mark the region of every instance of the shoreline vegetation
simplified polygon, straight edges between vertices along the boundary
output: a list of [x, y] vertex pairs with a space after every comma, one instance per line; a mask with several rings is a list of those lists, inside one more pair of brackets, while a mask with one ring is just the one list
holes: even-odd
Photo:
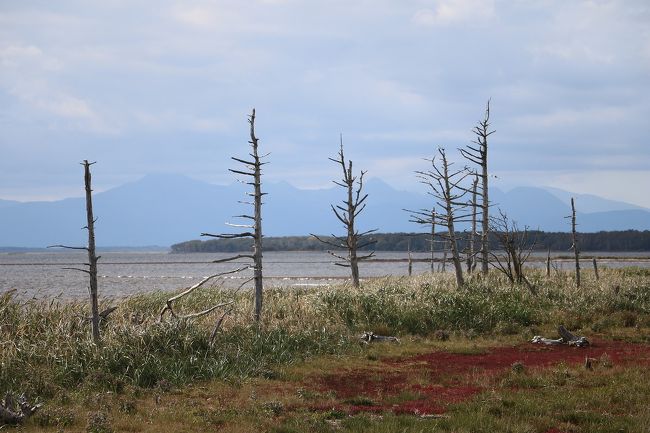
[[[628, 231], [612, 231], [592, 233], [580, 233], [580, 243], [582, 251], [615, 252], [650, 252], [650, 231], [626, 230]], [[377, 242], [361, 250], [390, 251], [398, 251], [427, 252], [431, 251], [431, 235], [423, 233], [374, 233], [370, 237]], [[171, 245], [171, 253], [214, 252], [240, 252], [250, 250], [250, 241], [243, 239], [212, 239], [208, 240], [191, 240]], [[331, 248], [319, 241], [313, 236], [286, 236], [282, 237], [264, 237], [264, 251], [324, 251]], [[530, 230], [528, 234], [528, 238], [535, 251], [567, 251], [572, 244], [571, 233], [567, 232], [545, 232]], [[498, 251], [499, 245], [496, 237], [493, 233], [490, 237], [490, 249]], [[434, 243], [434, 251], [443, 251], [444, 242], [436, 239]], [[458, 245], [461, 250], [466, 248], [465, 242], [459, 232]], [[331, 237], [323, 236], [322, 239], [331, 240]]]
[[[504, 411], [520, 414], [519, 428], [534, 419], [546, 419], [544, 426], [530, 430], [543, 432], [560, 423], [573, 422], [583, 426], [569, 431], [606, 431], [614, 425], [632, 431], [649, 419], [647, 391], [634, 405], [619, 404], [624, 414], [616, 418], [572, 419], [573, 409], [559, 410], [550, 398], [528, 416], [525, 408], [545, 386], [545, 375], [549, 373], [553, 392], [572, 392], [574, 380], [580, 390], [608, 407], [605, 397], [615, 399], [636, 383], [649, 383], [647, 370], [619, 366], [591, 376], [572, 364], [544, 370], [517, 373], [514, 364], [493, 384], [485, 377], [458, 404], [446, 407], [444, 416], [422, 418], [420, 412], [392, 413], [389, 404], [424, 401], [411, 390], [423, 388], [418, 384], [376, 407], [389, 411], [380, 417], [368, 417], [374, 402], [367, 394], [347, 396], [342, 410], [332, 402], [321, 408], [316, 402], [337, 397], [333, 394], [319, 394], [312, 385], [334, 373], [334, 365], [347, 371], [391, 356], [397, 359], [427, 351], [477, 354], [495, 345], [518, 347], [537, 335], [555, 335], [559, 323], [578, 334], [609, 342], [612, 338], [646, 347], [650, 341], [650, 270], [638, 268], [603, 269], [598, 280], [593, 272], [584, 270], [581, 289], [576, 288], [573, 273], [556, 270], [549, 276], [537, 269], [527, 274], [535, 293], [493, 271], [486, 276], [472, 274], [464, 287], [456, 289], [452, 275], [439, 273], [399, 278], [381, 278], [363, 282], [359, 290], [346, 284], [308, 288], [266, 288], [262, 324], [251, 323], [252, 293], [238, 293], [212, 345], [210, 335], [221, 312], [191, 319], [158, 318], [169, 294], [160, 292], [137, 295], [121, 300], [102, 300], [100, 310], [116, 305], [117, 309], [101, 323], [103, 341], [99, 347], [91, 343], [87, 303], [55, 300], [19, 300], [10, 293], [0, 294], [0, 392], [22, 393], [45, 404], [22, 428], [26, 431], [160, 431], [173, 427], [175, 431], [202, 431], [219, 426], [220, 431], [319, 432], [344, 431], [392, 431], [401, 424], [400, 431], [419, 431], [425, 423], [436, 423], [438, 431], [497, 431], [510, 422]], [[179, 312], [198, 311], [232, 298], [232, 293], [215, 287], [203, 288], [177, 303]], [[359, 345], [358, 336], [364, 331], [400, 337], [402, 344], [389, 346]], [[471, 412], [482, 420], [485, 427], [463, 428]], [[494, 392], [514, 403], [495, 409]], [[264, 395], [260, 383], [275, 391]]]

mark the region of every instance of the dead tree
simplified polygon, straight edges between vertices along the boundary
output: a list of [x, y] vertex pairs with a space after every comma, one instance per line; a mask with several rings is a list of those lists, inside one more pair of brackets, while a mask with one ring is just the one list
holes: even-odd
[[410, 239], [408, 242], [408, 273], [409, 277], [412, 276], [413, 261], [412, 256], [410, 244]]
[[447, 240], [446, 238], [441, 241], [437, 241], [438, 234], [436, 234], [436, 219], [437, 219], [435, 207], [430, 210], [426, 209], [415, 210], [403, 209], [405, 211], [410, 213], [410, 217], [409, 222], [431, 227], [429, 234], [429, 249], [431, 253], [431, 273], [435, 272], [435, 265], [436, 258], [435, 256], [436, 246], [437, 242], [442, 244], [442, 250], [444, 250], [444, 258], [442, 271], [444, 272], [444, 262], [447, 258]]
[[253, 278], [255, 289], [254, 304], [254, 318], [256, 322], [260, 322], [263, 302], [263, 266], [262, 241], [263, 237], [262, 230], [262, 218], [261, 213], [262, 199], [265, 194], [261, 190], [261, 178], [262, 166], [267, 163], [261, 160], [269, 154], [259, 156], [258, 145], [258, 139], [255, 134], [255, 109], [253, 109], [248, 121], [250, 125], [250, 138], [249, 143], [251, 147], [250, 160], [231, 157], [231, 159], [243, 165], [244, 169], [229, 169], [229, 171], [237, 175], [246, 176], [241, 182], [252, 187], [253, 191], [247, 194], [253, 201], [241, 201], [240, 203], [251, 205], [253, 209], [252, 215], [246, 214], [234, 216], [251, 222], [247, 224], [226, 224], [232, 227], [241, 228], [245, 230], [241, 232], [220, 234], [203, 233], [200, 235], [224, 239], [249, 238], [253, 239], [252, 254], [240, 254], [213, 262], [220, 263], [241, 259], [250, 259], [253, 263], [246, 268], [253, 268]]
[[481, 249], [482, 271], [484, 274], [488, 272], [489, 250], [489, 225], [490, 221], [489, 216], [489, 187], [488, 182], [489, 178], [488, 169], [488, 139], [495, 131], [490, 131], [490, 101], [488, 100], [486, 107], [484, 118], [472, 129], [477, 138], [471, 142], [475, 145], [468, 145], [463, 149], [459, 149], [462, 156], [473, 164], [477, 165], [479, 169], [477, 175], [481, 180], [479, 188], [478, 195], [481, 199], [481, 207], [482, 211], [481, 222], [482, 229], [481, 234]]
[[528, 260], [535, 246], [535, 241], [530, 239], [527, 226], [521, 231], [515, 221], [511, 222], [503, 211], [499, 210], [499, 217], [491, 218], [491, 232], [497, 239], [504, 253], [503, 255], [495, 253], [491, 251], [490, 255], [493, 259], [491, 263], [494, 267], [507, 276], [512, 283], [520, 284], [525, 283], [529, 290], [534, 294], [536, 293], [534, 286], [528, 280], [525, 276], [524, 270], [524, 266]]
[[412, 210], [404, 209], [403, 210], [410, 213], [410, 217], [409, 222], [413, 222], [417, 224], [430, 226], [430, 237], [429, 241], [430, 245], [430, 269], [432, 274], [434, 272], [435, 254], [436, 230], [435, 231], [436, 223], [436, 213], [435, 208], [430, 210], [422, 209], [416, 211]]
[[[167, 311], [171, 317], [176, 320], [186, 320], [195, 319], [206, 315], [220, 308], [227, 306], [231, 306], [229, 310], [224, 311], [220, 317], [216, 322], [211, 335], [210, 342], [211, 346], [214, 343], [217, 333], [225, 318], [233, 310], [231, 305], [235, 303], [234, 299], [224, 302], [219, 303], [199, 312], [184, 314], [180, 314], [174, 310], [174, 303], [181, 298], [190, 294], [211, 280], [231, 274], [237, 273], [246, 270], [250, 266], [246, 266], [236, 269], [211, 275], [206, 277], [196, 284], [187, 288], [180, 293], [173, 296], [166, 301], [165, 305], [161, 310], [159, 314], [159, 322], [162, 322]], [[233, 298], [240, 289], [253, 279], [248, 279], [241, 284], [232, 294]]]
[[92, 327], [92, 336], [95, 344], [100, 344], [100, 331], [99, 327], [100, 321], [100, 316], [106, 318], [110, 312], [99, 312], [98, 297], [97, 264], [100, 256], [96, 256], [94, 224], [96, 221], [93, 214], [92, 198], [91, 175], [90, 168], [95, 162], [90, 163], [88, 160], [84, 160], [82, 164], [84, 167], [84, 176], [86, 205], [87, 225], [82, 228], [88, 230], [88, 245], [85, 247], [78, 247], [62, 245], [58, 245], [48, 246], [48, 248], [61, 248], [77, 250], [85, 250], [88, 254], [88, 263], [85, 264], [89, 269], [75, 268], [64, 268], [62, 269], [74, 270], [86, 273], [89, 277], [89, 290], [91, 305], [91, 315], [90, 319]]
[[311, 233], [311, 235], [323, 243], [337, 249], [344, 249], [348, 251], [347, 258], [330, 249], [328, 253], [340, 261], [335, 263], [336, 265], [350, 268], [353, 287], [359, 287], [359, 262], [366, 260], [374, 256], [374, 250], [367, 254], [359, 255], [358, 251], [377, 242], [371, 239], [366, 239], [367, 235], [377, 231], [377, 228], [360, 233], [356, 227], [356, 219], [366, 206], [366, 201], [368, 194], [363, 194], [363, 179], [366, 172], [361, 170], [358, 177], [353, 175], [351, 159], [346, 162], [344, 155], [342, 137], [340, 137], [340, 148], [337, 158], [328, 158], [342, 168], [342, 181], [332, 181], [346, 190], [347, 198], [342, 201], [342, 205], [330, 205], [335, 216], [343, 225], [347, 233], [346, 238], [332, 234], [332, 241]]
[[469, 237], [468, 253], [466, 262], [467, 264], [467, 272], [471, 274], [476, 266], [475, 238], [477, 226], [477, 198], [478, 176], [475, 175], [472, 185], [472, 196], [471, 207], [472, 211], [471, 218], [471, 231]]
[[571, 248], [574, 252], [575, 258], [576, 280], [576, 285], [579, 289], [581, 284], [580, 271], [580, 251], [578, 242], [576, 217], [576, 213], [574, 199], [572, 196], [571, 200], [571, 204], [572, 214], [566, 218], [571, 218], [572, 236], [572, 244]]
[[437, 222], [447, 227], [447, 233], [444, 237], [448, 240], [455, 271], [457, 284], [459, 287], [464, 285], [464, 281], [457, 236], [455, 230], [455, 223], [460, 222], [466, 222], [470, 214], [458, 214], [467, 207], [467, 203], [462, 201], [467, 191], [461, 185], [464, 179], [471, 174], [465, 168], [455, 171], [450, 171], [453, 163], [449, 163], [444, 149], [438, 148], [439, 163], [435, 157], [431, 160], [431, 169], [427, 171], [417, 171], [416, 174], [421, 182], [430, 187], [429, 194], [435, 197], [437, 206], [444, 209], [444, 213], [436, 214]]

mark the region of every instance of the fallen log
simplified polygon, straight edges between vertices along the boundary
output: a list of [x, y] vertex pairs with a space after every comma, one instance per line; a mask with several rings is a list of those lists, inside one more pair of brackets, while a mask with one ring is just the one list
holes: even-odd
[[384, 336], [375, 334], [372, 332], [364, 332], [359, 338], [362, 343], [367, 344], [378, 341], [390, 341], [399, 342], [399, 338], [392, 336]]
[[24, 394], [20, 395], [16, 401], [14, 395], [8, 392], [0, 403], [0, 426], [7, 425], [15, 425], [23, 423], [27, 419], [36, 412], [36, 410], [42, 406], [42, 402], [35, 405], [30, 404]]
[[561, 338], [557, 339], [551, 339], [543, 337], [538, 335], [533, 337], [530, 343], [549, 345], [559, 345], [566, 344], [570, 346], [581, 347], [586, 347], [590, 345], [590, 343], [586, 337], [582, 336], [577, 336], [573, 334], [569, 331], [561, 324], [558, 328], [558, 332]]

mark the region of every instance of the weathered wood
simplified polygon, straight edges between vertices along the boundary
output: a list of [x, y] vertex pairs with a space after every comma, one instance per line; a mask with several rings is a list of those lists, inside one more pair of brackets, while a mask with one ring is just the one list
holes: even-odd
[[580, 257], [580, 253], [576, 225], [576, 212], [574, 200], [572, 196], [571, 200], [571, 204], [572, 212], [571, 217], [572, 235], [572, 239], [573, 243], [571, 248], [573, 249], [575, 257], [575, 261], [576, 287], [580, 288], [581, 283], [580, 272], [580, 263], [579, 261]]
[[395, 342], [399, 342], [399, 338], [392, 336], [385, 336], [374, 334], [373, 332], [369, 332], [365, 331], [358, 339], [363, 343], [368, 344], [372, 342], [386, 342], [390, 341]]
[[209, 313], [220, 307], [232, 304], [234, 302], [228, 302], [216, 305], [208, 309], [198, 313], [194, 313], [183, 316], [179, 316], [174, 310], [173, 303], [183, 297], [188, 295], [204, 285], [205, 283], [218, 277], [240, 272], [250, 267], [246, 266], [233, 270], [214, 274], [204, 278], [197, 283], [187, 288], [179, 294], [173, 296], [166, 301], [165, 306], [160, 310], [158, 322], [161, 322], [168, 311], [174, 319], [186, 319], [199, 317]]
[[449, 165], [444, 150], [440, 149], [439, 151], [442, 158], [442, 164], [443, 176], [442, 180], [444, 184], [444, 196], [446, 197], [447, 225], [451, 251], [456, 277], [457, 284], [459, 287], [464, 285], [464, 280], [461, 262], [460, 261], [460, 255], [457, 242], [454, 222], [454, 211], [452, 203], [452, 181], [450, 180], [449, 169]]
[[559, 345], [566, 344], [570, 346], [581, 347], [586, 347], [590, 345], [590, 343], [586, 337], [582, 336], [576, 336], [570, 332], [561, 324], [558, 328], [558, 332], [562, 338], [557, 339], [553, 339], [545, 338], [541, 336], [534, 336], [530, 343], [549, 345]]
[[408, 242], [408, 275], [412, 277], [413, 263], [411, 250], [410, 243], [410, 239]]
[[562, 324], [558, 328], [558, 332], [566, 344], [571, 346], [584, 347], [589, 346], [590, 344], [586, 337], [582, 336], [577, 336], [568, 331]]
[[499, 208], [499, 216], [491, 219], [491, 230], [495, 235], [505, 255], [503, 256], [491, 251], [490, 255], [493, 259], [491, 263], [494, 267], [508, 277], [511, 282], [520, 284], [524, 283], [533, 294], [536, 294], [536, 289], [528, 280], [525, 276], [524, 271], [524, 265], [528, 260], [535, 246], [535, 241], [530, 241], [527, 226], [521, 231], [516, 222], [509, 220], [507, 215]]
[[474, 180], [472, 184], [472, 215], [471, 213], [472, 220], [471, 227], [471, 231], [469, 239], [469, 252], [467, 262], [467, 269], [468, 273], [472, 273], [476, 266], [475, 247], [475, 237], [477, 226], [477, 189], [479, 177], [475, 174]]
[[254, 211], [253, 215], [254, 221], [254, 232], [253, 255], [254, 269], [253, 267], [255, 286], [255, 310], [254, 317], [256, 322], [260, 322], [263, 302], [263, 263], [262, 240], [263, 236], [262, 231], [262, 217], [261, 213], [262, 199], [263, 194], [261, 190], [261, 162], [258, 150], [258, 139], [255, 134], [255, 110], [254, 107], [249, 118], [250, 130], [250, 143], [252, 147], [254, 182]]
[[94, 227], [95, 219], [93, 214], [92, 195], [91, 177], [90, 166], [95, 163], [91, 163], [87, 160], [83, 160], [86, 204], [88, 239], [88, 245], [89, 287], [91, 302], [91, 318], [92, 334], [95, 344], [100, 344], [100, 336], [99, 321], [100, 323], [98, 300], [97, 265], [98, 257], [96, 256], [95, 241], [95, 234]]
[[487, 101], [484, 117], [473, 130], [476, 138], [473, 142], [477, 147], [469, 145], [464, 149], [459, 149], [462, 156], [466, 159], [480, 168], [478, 175], [481, 181], [481, 188], [478, 194], [481, 198], [481, 208], [482, 214], [481, 223], [482, 227], [481, 238], [481, 249], [482, 273], [486, 274], [488, 272], [489, 254], [489, 233], [490, 229], [489, 224], [490, 219], [489, 214], [489, 195], [488, 154], [488, 139], [495, 131], [490, 131], [490, 100]]
[[[259, 141], [255, 131], [256, 110], [253, 108], [248, 118], [249, 128], [249, 144], [251, 145], [250, 160], [234, 157], [230, 158], [235, 161], [244, 165], [244, 170], [228, 169], [232, 173], [252, 177], [252, 181], [240, 181], [253, 187], [253, 191], [245, 194], [252, 197], [254, 201], [239, 201], [239, 203], [253, 206], [252, 214], [237, 215], [233, 217], [251, 220], [251, 224], [236, 224], [226, 223], [227, 226], [251, 230], [244, 232], [219, 234], [203, 233], [200, 235], [224, 239], [252, 238], [252, 254], [240, 254], [222, 259], [213, 260], [214, 263], [223, 263], [241, 259], [249, 259], [253, 262], [246, 267], [232, 272], [238, 272], [244, 269], [252, 269], [254, 277], [246, 282], [254, 281], [254, 320], [258, 323], [261, 319], [263, 300], [263, 244], [262, 217], [261, 213], [263, 196], [267, 194], [262, 191], [261, 167], [265, 164], [262, 160], [266, 155], [259, 155]], [[213, 307], [205, 312], [210, 312], [217, 307]]]
[[16, 425], [21, 424], [34, 414], [42, 405], [42, 403], [40, 403], [33, 405], [28, 402], [26, 397], [23, 393], [16, 400], [13, 394], [7, 393], [4, 398], [0, 403], [0, 426], [9, 425]]
[[91, 177], [90, 166], [96, 163], [85, 160], [81, 163], [84, 167], [84, 176], [86, 208], [87, 225], [82, 228], [88, 230], [88, 243], [86, 247], [69, 246], [60, 244], [48, 246], [48, 248], [60, 248], [87, 251], [88, 257], [87, 269], [72, 267], [67, 267], [61, 268], [67, 270], [73, 270], [85, 273], [89, 276], [89, 290], [91, 309], [91, 318], [90, 316], [92, 338], [95, 344], [100, 344], [100, 330], [99, 325], [101, 317], [99, 312], [98, 293], [97, 264], [100, 256], [96, 256], [94, 224], [96, 220], [93, 215], [92, 194]]
[[564, 344], [564, 342], [562, 338], [556, 339], [551, 339], [540, 336], [536, 335], [538, 336], [534, 336], [531, 342], [536, 344], [553, 345], [559, 345]]
[[336, 265], [350, 268], [352, 283], [354, 287], [359, 287], [360, 283], [359, 268], [359, 263], [373, 256], [375, 252], [362, 256], [358, 256], [358, 249], [373, 244], [377, 241], [371, 240], [365, 242], [361, 241], [364, 236], [376, 231], [375, 229], [360, 233], [356, 227], [356, 218], [365, 208], [368, 194], [363, 194], [363, 179], [366, 172], [362, 170], [358, 178], [353, 175], [353, 164], [351, 160], [346, 161], [344, 154], [342, 136], [341, 134], [339, 152], [336, 158], [328, 158], [342, 168], [342, 181], [332, 181], [337, 185], [346, 189], [346, 198], [343, 202], [343, 206], [339, 205], [331, 205], [331, 209], [336, 217], [343, 225], [346, 231], [346, 238], [333, 236], [336, 240], [341, 240], [339, 244], [324, 239], [314, 234], [310, 233], [319, 241], [336, 248], [343, 248], [347, 250], [347, 257], [340, 256], [332, 251], [327, 251], [333, 256], [341, 260]]
[[599, 272], [596, 258], [593, 258], [592, 261], [595, 274], [596, 279], [598, 282], [599, 278]]
[[[462, 221], [462, 216], [457, 215], [457, 211], [471, 205], [463, 197], [470, 191], [462, 186], [464, 179], [473, 174], [466, 167], [456, 170], [451, 168], [453, 163], [448, 162], [444, 148], [439, 148], [436, 156], [428, 161], [432, 162], [428, 171], [415, 171], [419, 181], [430, 188], [429, 194], [436, 198], [436, 205], [443, 209], [443, 212], [435, 213], [439, 223], [447, 228], [446, 233], [440, 236], [446, 243], [451, 253], [451, 257], [454, 267], [457, 285], [464, 286], [464, 280], [459, 247], [454, 223]], [[443, 272], [445, 268], [447, 248], [445, 248], [442, 264]]]
[[217, 321], [213, 330], [210, 337], [210, 346], [213, 346], [218, 332], [220, 328], [223, 323], [226, 316], [232, 312], [232, 308], [231, 308], [227, 310], [226, 310]]

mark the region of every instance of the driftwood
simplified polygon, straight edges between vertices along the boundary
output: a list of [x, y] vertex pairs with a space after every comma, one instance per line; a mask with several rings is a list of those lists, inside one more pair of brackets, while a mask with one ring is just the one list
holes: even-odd
[[564, 326], [560, 325], [558, 328], [558, 332], [562, 338], [557, 339], [553, 339], [545, 338], [541, 336], [534, 336], [530, 343], [549, 345], [559, 345], [566, 344], [570, 346], [581, 347], [586, 347], [590, 345], [590, 343], [586, 337], [582, 336], [577, 336], [568, 331]]
[[159, 322], [163, 321], [165, 313], [169, 312], [174, 319], [188, 319], [197, 318], [210, 313], [218, 308], [233, 304], [235, 300], [215, 305], [203, 311], [182, 316], [178, 315], [173, 308], [173, 303], [179, 299], [191, 293], [202, 286], [209, 281], [218, 277], [240, 272], [249, 267], [245, 266], [235, 270], [219, 273], [206, 277], [196, 284], [186, 289], [182, 292], [168, 299], [159, 314]]
[[28, 402], [26, 396], [23, 394], [19, 396], [17, 401], [12, 393], [7, 393], [4, 398], [4, 400], [0, 402], [0, 426], [5, 425], [12, 425], [21, 424], [38, 410], [43, 405], [40, 403], [33, 405]]
[[384, 336], [375, 334], [372, 332], [364, 332], [359, 338], [362, 343], [367, 344], [374, 342], [381, 342], [390, 341], [399, 342], [399, 338], [392, 336]]

